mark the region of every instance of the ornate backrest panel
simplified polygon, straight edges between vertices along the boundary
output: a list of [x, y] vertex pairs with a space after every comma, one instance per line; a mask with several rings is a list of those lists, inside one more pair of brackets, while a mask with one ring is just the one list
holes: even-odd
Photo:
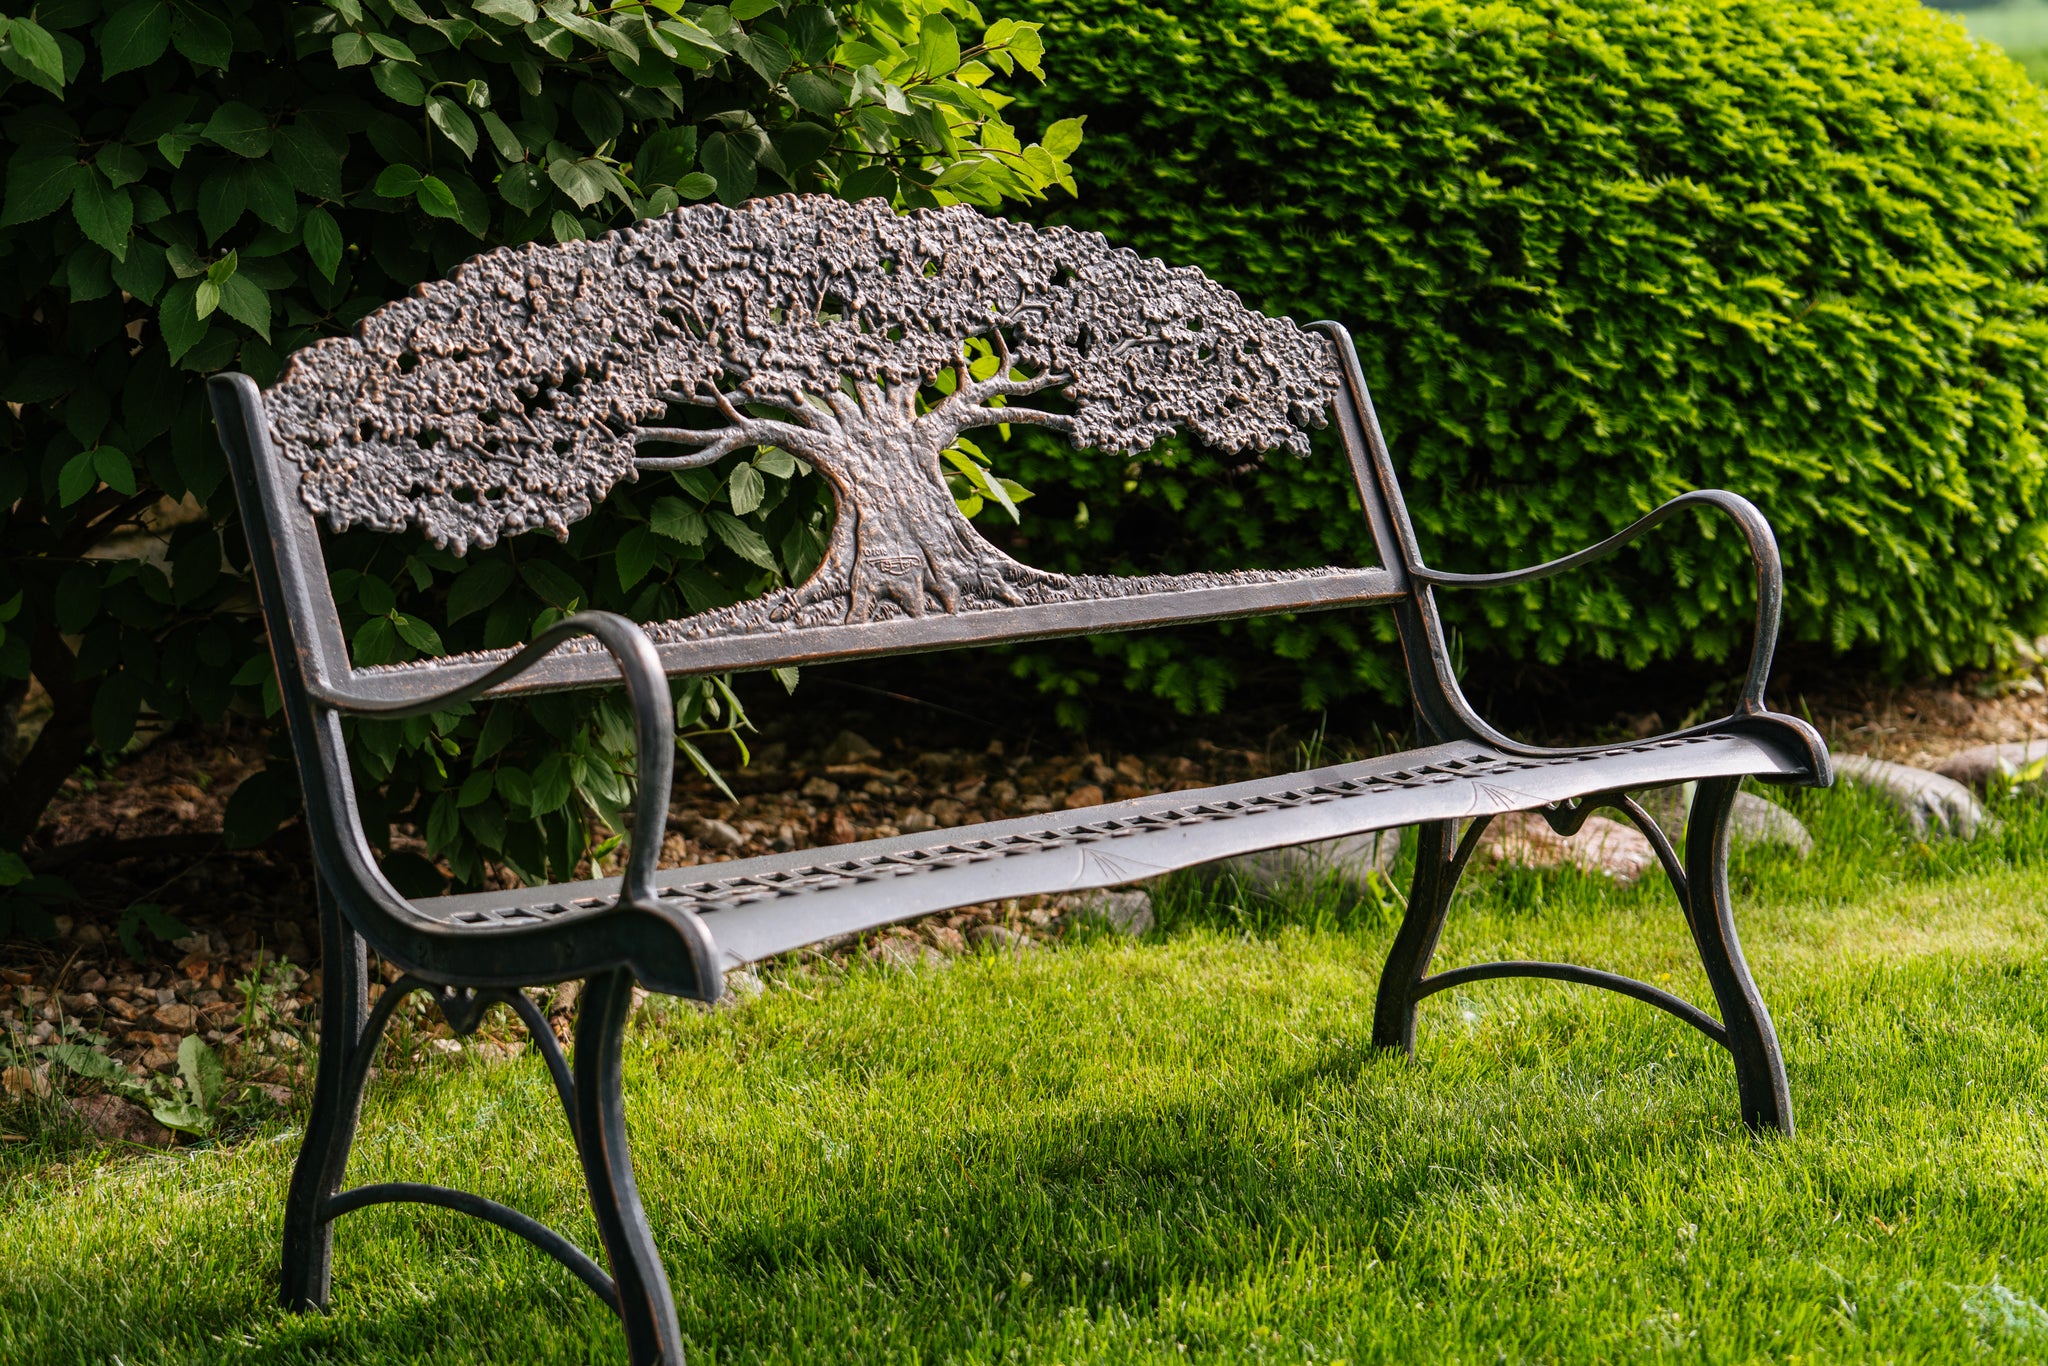
[[[1139, 452], [1177, 428], [1222, 449], [1304, 451], [1337, 392], [1337, 364], [1329, 339], [1255, 312], [1201, 274], [1113, 248], [1099, 235], [1006, 222], [960, 207], [896, 215], [882, 203], [789, 196], [734, 208], [694, 206], [591, 241], [495, 250], [372, 315], [354, 335], [303, 349], [264, 399], [272, 440], [296, 469], [304, 507], [334, 527], [415, 528], [456, 553], [534, 528], [564, 534], [618, 483], [646, 470], [703, 466], [738, 448], [775, 444], [806, 458], [832, 482], [838, 509], [831, 546], [812, 579], [763, 598], [651, 628], [669, 642], [832, 630], [933, 617], [1266, 584], [1267, 606], [1289, 604], [1277, 585], [1299, 580], [1305, 606], [1361, 593], [1308, 581], [1355, 570], [1130, 578], [1053, 575], [1018, 563], [985, 542], [955, 508], [939, 456], [964, 430], [1004, 422], [1042, 426], [1102, 452]], [[930, 383], [949, 368], [965, 381], [934, 403]], [[1059, 412], [1032, 402], [1057, 391]]]

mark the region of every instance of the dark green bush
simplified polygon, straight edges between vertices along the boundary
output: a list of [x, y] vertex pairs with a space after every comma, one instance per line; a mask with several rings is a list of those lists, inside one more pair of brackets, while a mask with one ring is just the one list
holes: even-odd
[[[1343, 320], [1354, 331], [1431, 562], [1456, 570], [1507, 569], [1588, 545], [1683, 489], [1719, 485], [1752, 497], [1774, 521], [1788, 562], [1787, 637], [1919, 670], [1988, 662], [2037, 624], [2043, 605], [2042, 422], [2048, 411], [2048, 295], [2042, 287], [2045, 102], [2016, 68], [1913, 0], [1593, 0], [1589, 3], [1313, 0], [1029, 0], [1024, 10], [1061, 31], [1057, 78], [1029, 97], [1041, 115], [1088, 114], [1079, 203], [1051, 215], [1177, 263], [1197, 263], [1268, 311]], [[1013, 471], [1044, 495], [1057, 480], [1086, 503], [1085, 525], [1026, 519], [1039, 562], [1184, 568], [1263, 561], [1307, 562], [1362, 553], [1338, 463], [1247, 471], [1183, 449], [1146, 475], [1040, 448]], [[1753, 594], [1738, 538], [1705, 521], [1664, 530], [1608, 570], [1503, 593], [1446, 595], [1467, 651], [1557, 661], [1725, 660], [1743, 649]], [[1310, 702], [1388, 681], [1389, 653], [1354, 640], [1360, 624], [1327, 617], [1261, 624], [1251, 632], [1266, 652], [1303, 662]], [[1131, 682], [1192, 706], [1217, 704], [1248, 663], [1209, 638], [1098, 643]], [[1048, 684], [1080, 691], [1088, 678], [1038, 657]]]
[[[532, 0], [175, 0], [50, 0], [0, 17], [0, 118], [8, 148], [0, 233], [0, 580], [0, 889], [30, 885], [18, 851], [61, 783], [92, 755], [116, 757], [144, 714], [167, 723], [260, 704], [270, 673], [201, 376], [235, 366], [268, 383], [286, 356], [487, 247], [586, 236], [714, 194], [727, 201], [797, 189], [918, 204], [1027, 200], [1062, 182], [1077, 125], [1026, 148], [1002, 117], [1004, 76], [1040, 72], [1037, 26], [983, 17], [970, 0], [736, 0], [729, 5]], [[530, 535], [460, 561], [411, 536], [343, 535], [331, 544], [337, 594], [359, 663], [513, 643], [580, 605], [657, 618], [763, 591], [815, 564], [826, 505], [780, 453], [745, 453], [724, 467], [636, 485], [562, 544]], [[615, 712], [575, 698], [360, 728], [365, 810], [376, 837], [394, 820], [413, 821], [458, 877], [475, 879], [488, 855], [535, 874], [575, 867], [624, 801], [631, 733]], [[291, 773], [275, 766], [236, 794], [229, 835], [258, 839], [293, 809]], [[695, 680], [677, 698], [684, 727], [716, 732], [734, 721], [732, 697], [715, 681]], [[54, 701], [54, 713], [23, 754], [13, 732], [31, 674]]]

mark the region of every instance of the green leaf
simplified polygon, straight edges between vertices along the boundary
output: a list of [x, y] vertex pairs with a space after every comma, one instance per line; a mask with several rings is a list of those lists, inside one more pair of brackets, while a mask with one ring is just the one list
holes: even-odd
[[462, 783], [456, 801], [458, 808], [472, 807], [488, 799], [492, 794], [494, 783], [492, 771], [485, 769], [479, 769], [471, 773]]
[[180, 1076], [190, 1102], [204, 1110], [211, 1110], [217, 1107], [225, 1087], [226, 1077], [225, 1068], [219, 1056], [209, 1047], [201, 1036], [195, 1033], [185, 1036], [180, 1043], [177, 1056]]
[[130, 240], [128, 259], [113, 266], [112, 276], [116, 285], [144, 304], [155, 303], [162, 291], [167, 277], [166, 253], [163, 248], [141, 236], [137, 236]]
[[343, 196], [342, 170], [347, 144], [331, 137], [314, 124], [301, 120], [277, 129], [272, 157], [297, 191], [311, 197], [338, 200]]
[[705, 138], [700, 156], [703, 168], [716, 180], [718, 198], [727, 205], [737, 205], [749, 197], [753, 191], [757, 177], [754, 159], [746, 142], [732, 134], [721, 132]]
[[195, 312], [198, 280], [188, 278], [172, 286], [165, 295], [157, 316], [158, 326], [166, 345], [169, 360], [175, 363], [206, 336], [210, 325]]
[[25, 17], [9, 19], [6, 35], [14, 50], [28, 65], [48, 79], [56, 90], [64, 84], [64, 65], [61, 51], [54, 37], [34, 20]]
[[112, 11], [99, 35], [103, 79], [154, 63], [168, 49], [171, 33], [171, 11], [161, 0], [139, 0]]
[[622, 590], [631, 590], [653, 567], [662, 549], [658, 537], [646, 526], [633, 526], [621, 536], [613, 556], [618, 581]]
[[58, 479], [59, 506], [69, 506], [78, 502], [98, 486], [98, 478], [93, 466], [93, 457], [91, 451], [83, 451], [69, 458], [60, 469]]
[[580, 584], [566, 572], [545, 560], [528, 560], [519, 566], [519, 574], [543, 601], [555, 607], [568, 610], [583, 601], [584, 591]]
[[653, 185], [672, 184], [691, 172], [696, 160], [698, 141], [697, 129], [690, 126], [665, 128], [648, 137], [642, 144], [632, 163], [633, 176], [644, 189]]
[[197, 65], [221, 69], [228, 67], [233, 51], [233, 37], [227, 25], [218, 18], [194, 6], [186, 6], [174, 15], [172, 41], [177, 50]]
[[537, 167], [525, 161], [507, 167], [499, 181], [500, 193], [507, 203], [523, 212], [531, 213], [545, 203], [552, 194], [551, 180]]
[[98, 611], [102, 600], [102, 576], [89, 561], [70, 565], [59, 578], [52, 599], [52, 618], [59, 631], [74, 636], [84, 631]]
[[782, 44], [760, 32], [740, 32], [736, 30], [726, 38], [732, 51], [770, 87], [780, 85], [791, 64], [790, 52]]
[[267, 292], [245, 274], [239, 272], [220, 285], [219, 307], [222, 312], [249, 327], [268, 341], [270, 334], [271, 306]]
[[240, 156], [251, 158], [263, 156], [269, 151], [274, 134], [266, 118], [248, 105], [233, 100], [220, 105], [204, 126], [203, 135], [206, 139]]
[[372, 70], [372, 82], [388, 97], [401, 104], [416, 107], [422, 104], [426, 97], [426, 88], [419, 74], [412, 66], [387, 59], [375, 64]]
[[125, 669], [103, 678], [94, 696], [91, 711], [91, 728], [95, 743], [103, 759], [111, 760], [119, 755], [133, 734], [141, 703], [141, 690], [136, 677]]
[[931, 76], [942, 76], [953, 72], [960, 65], [960, 46], [956, 30], [950, 22], [937, 14], [928, 14], [924, 17], [919, 33], [916, 61], [918, 69]]
[[700, 200], [714, 193], [717, 188], [717, 182], [713, 177], [703, 172], [694, 172], [673, 183], [673, 187], [677, 195], [684, 200]]
[[436, 656], [446, 653], [440, 637], [431, 625], [415, 617], [402, 613], [396, 613], [390, 619], [399, 637], [424, 655]]
[[108, 142], [95, 154], [94, 163], [106, 176], [110, 184], [117, 188], [140, 181], [146, 174], [148, 167], [146, 159], [141, 152], [124, 143]]
[[343, 245], [340, 229], [332, 215], [325, 208], [311, 207], [304, 213], [301, 226], [303, 241], [309, 258], [324, 278], [333, 282], [342, 255]]
[[551, 156], [546, 168], [551, 181], [580, 208], [586, 209], [598, 203], [615, 188], [622, 188], [610, 168], [594, 158], [563, 159]]
[[80, 185], [90, 177], [90, 170], [73, 156], [36, 155], [24, 148], [16, 153], [9, 162], [4, 213], [0, 211], [0, 227], [38, 220], [64, 206]]
[[369, 32], [364, 35], [369, 45], [379, 54], [396, 62], [418, 64], [418, 59], [413, 49], [401, 40], [382, 32]]
[[617, 138], [624, 127], [624, 113], [617, 99], [595, 82], [586, 81], [576, 85], [571, 98], [571, 109], [579, 127], [585, 134], [593, 148], [602, 148]]
[[245, 197], [249, 208], [260, 220], [281, 232], [290, 232], [298, 224], [298, 203], [296, 195], [287, 175], [273, 160], [246, 162], [241, 169]]
[[354, 663], [359, 667], [372, 667], [390, 662], [395, 654], [397, 638], [392, 622], [388, 617], [377, 616], [365, 621], [358, 629], [351, 644]]
[[783, 0], [735, 0], [728, 6], [732, 19], [744, 22], [781, 7]]
[[779, 447], [770, 446], [761, 448], [753, 458], [752, 465], [765, 474], [780, 479], [787, 479], [797, 471], [797, 459], [789, 452]]
[[446, 605], [446, 620], [451, 624], [491, 605], [501, 597], [514, 580], [515, 571], [510, 562], [499, 557], [474, 561], [456, 577], [449, 588]]
[[601, 48], [631, 60], [637, 57], [637, 51], [631, 42], [616, 30], [603, 23], [575, 13], [574, 0], [552, 0], [544, 8], [549, 18], [566, 30], [583, 38]]
[[479, 143], [478, 132], [475, 123], [462, 108], [453, 101], [443, 96], [428, 96], [426, 103], [428, 119], [467, 159], [475, 155]]
[[503, 119], [493, 111], [485, 109], [479, 111], [477, 115], [498, 154], [508, 162], [519, 162], [525, 155], [525, 148]]
[[846, 105], [847, 93], [840, 83], [824, 75], [809, 71], [796, 71], [787, 76], [786, 88], [792, 101], [801, 109], [813, 114], [829, 117], [841, 111]]
[[744, 463], [734, 467], [728, 478], [728, 489], [733, 511], [736, 515], [745, 516], [756, 510], [764, 499], [766, 488], [765, 481], [759, 471], [751, 464]]
[[740, 557], [765, 569], [779, 568], [766, 542], [755, 530], [722, 509], [713, 508], [707, 513], [712, 529], [720, 541]]
[[549, 754], [537, 765], [532, 775], [532, 790], [529, 808], [532, 814], [540, 815], [558, 811], [568, 805], [573, 792], [573, 777], [568, 758], [558, 751]]
[[78, 186], [71, 205], [75, 221], [87, 237], [119, 260], [125, 259], [133, 215], [133, 202], [127, 190], [113, 187], [97, 169], [88, 169]]
[[565, 210], [558, 210], [552, 215], [550, 227], [553, 237], [558, 243], [584, 239], [586, 235], [581, 221]]
[[346, 32], [336, 36], [332, 43], [332, 51], [337, 67], [344, 68], [367, 64], [374, 59], [375, 53], [366, 37], [360, 33]]
[[413, 167], [404, 165], [389, 165], [380, 172], [374, 183], [373, 189], [377, 195], [390, 199], [403, 199], [411, 197], [423, 181], [421, 173]]
[[1057, 121], [1046, 129], [1040, 144], [1051, 156], [1063, 160], [1070, 156], [1081, 144], [1085, 117], [1076, 117]]
[[114, 446], [99, 446], [93, 453], [93, 466], [98, 479], [125, 496], [135, 495], [138, 487], [132, 463], [125, 452]]
[[434, 217], [453, 219], [460, 218], [460, 208], [447, 183], [438, 177], [428, 176], [422, 178], [415, 192], [415, 199], [423, 211]]
[[665, 496], [655, 501], [648, 524], [656, 534], [688, 546], [702, 545], [708, 532], [708, 526], [701, 512], [683, 499], [672, 496]]
[[806, 62], [817, 63], [829, 57], [839, 37], [837, 22], [830, 9], [818, 4], [803, 4], [790, 11], [787, 20], [788, 34], [797, 54]]
[[207, 232], [209, 242], [216, 241], [239, 220], [248, 207], [248, 181], [240, 173], [240, 167], [220, 166], [213, 170], [199, 186], [198, 207], [201, 224]]
[[523, 26], [538, 19], [539, 11], [529, 0], [477, 0], [473, 7], [479, 13], [511, 24]]

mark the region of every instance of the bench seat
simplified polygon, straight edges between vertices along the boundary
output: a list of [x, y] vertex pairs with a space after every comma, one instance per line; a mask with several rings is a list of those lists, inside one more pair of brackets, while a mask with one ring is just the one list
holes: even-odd
[[[767, 959], [829, 938], [979, 902], [1116, 885], [1240, 854], [1433, 821], [1474, 818], [1540, 808], [1594, 795], [1720, 777], [1756, 776], [1783, 781], [1810, 777], [1801, 761], [1759, 738], [1721, 731], [1660, 738], [1599, 749], [1512, 752], [1470, 741], [1221, 786], [1161, 794], [1079, 809], [716, 864], [666, 869], [656, 876], [657, 895], [695, 909], [711, 932], [727, 968]], [[607, 909], [619, 895], [617, 878], [415, 901], [416, 912], [452, 926], [502, 931]]]

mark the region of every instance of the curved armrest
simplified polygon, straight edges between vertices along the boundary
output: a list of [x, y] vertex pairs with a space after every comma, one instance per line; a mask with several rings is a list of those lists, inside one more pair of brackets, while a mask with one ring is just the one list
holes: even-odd
[[1745, 535], [1758, 578], [1758, 602], [1750, 664], [1741, 695], [1741, 710], [1753, 714], [1765, 713], [1764, 692], [1777, 640], [1782, 603], [1783, 577], [1781, 560], [1772, 530], [1760, 510], [1745, 498], [1723, 490], [1695, 490], [1675, 497], [1619, 532], [1584, 550], [1531, 567], [1491, 574], [1459, 574], [1412, 566], [1409, 573], [1420, 582], [1447, 587], [1480, 587], [1515, 584], [1549, 577], [1612, 554], [1688, 506], [1712, 506], [1730, 515]]
[[383, 718], [398, 718], [431, 713], [470, 700], [527, 669], [568, 640], [587, 635], [596, 637], [618, 663], [635, 717], [637, 774], [633, 831], [628, 842], [621, 901], [654, 906], [653, 886], [666, 822], [673, 775], [674, 716], [666, 679], [655, 647], [642, 628], [627, 618], [606, 612], [581, 612], [566, 618], [547, 629], [502, 664], [478, 678], [447, 691], [401, 701], [369, 700], [322, 688], [317, 697], [322, 704], [344, 713]]

